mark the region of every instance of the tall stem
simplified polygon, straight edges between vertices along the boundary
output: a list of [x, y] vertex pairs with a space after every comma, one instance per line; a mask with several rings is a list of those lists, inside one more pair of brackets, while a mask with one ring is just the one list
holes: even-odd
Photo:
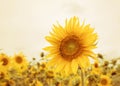
[[82, 86], [85, 86], [85, 76], [84, 69], [81, 69], [81, 74]]

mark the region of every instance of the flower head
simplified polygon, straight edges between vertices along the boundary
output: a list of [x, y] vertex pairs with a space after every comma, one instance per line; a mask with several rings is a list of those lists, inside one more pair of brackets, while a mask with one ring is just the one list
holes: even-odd
[[111, 80], [109, 76], [107, 75], [101, 75], [101, 77], [100, 81], [99, 86], [113, 86], [111, 84]]
[[4, 70], [5, 71], [9, 69], [10, 67], [10, 59], [6, 54], [2, 53], [0, 55], [0, 70]]
[[19, 71], [21, 71], [21, 72], [26, 69], [28, 65], [28, 60], [27, 62], [26, 58], [22, 52], [19, 53], [13, 56], [12, 61], [13, 65], [14, 63], [13, 67]]
[[[78, 68], [78, 67], [85, 68], [89, 66], [90, 64], [90, 62], [88, 56], [90, 56], [95, 59], [96, 59], [96, 55], [92, 52], [92, 49], [96, 48], [96, 44], [95, 43], [97, 38], [97, 34], [92, 32], [94, 32], [94, 29], [89, 26], [91, 25], [84, 25], [84, 22], [82, 25], [79, 21], [79, 18], [75, 17], [71, 17], [69, 21], [67, 19], [64, 27], [59, 24], [57, 25], [53, 25], [53, 32], [50, 32], [51, 35], [50, 36], [46, 36], [46, 40], [51, 43], [51, 46], [49, 46], [43, 49], [49, 52], [48, 57], [51, 58], [52, 58], [48, 63], [49, 66], [54, 66], [56, 67], [56, 71], [59, 71], [64, 70], [66, 74], [72, 73], [76, 73]], [[72, 68], [72, 72], [71, 70]]]

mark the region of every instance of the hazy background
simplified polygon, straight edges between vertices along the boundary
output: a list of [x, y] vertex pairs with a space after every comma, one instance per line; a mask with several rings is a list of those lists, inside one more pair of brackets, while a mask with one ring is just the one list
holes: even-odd
[[52, 24], [56, 24], [56, 20], [60, 22], [60, 24], [64, 24], [64, 20], [73, 16], [78, 16], [82, 21], [86, 19], [86, 23], [90, 23], [92, 28], [93, 27], [94, 27], [99, 36], [98, 45], [98, 49], [97, 47], [96, 52], [99, 52], [103, 54], [108, 58], [112, 58], [120, 56], [120, 39], [119, 41], [120, 33], [120, 0], [0, 0], [0, 48], [0, 52], [4, 52], [10, 55], [12, 55], [16, 52], [23, 51], [29, 58], [30, 59], [31, 57], [35, 57], [39, 58], [39, 55], [42, 50], [43, 52], [42, 48], [47, 45], [48, 45], [47, 41], [45, 41], [44, 37], [49, 34], [49, 31], [51, 31]]

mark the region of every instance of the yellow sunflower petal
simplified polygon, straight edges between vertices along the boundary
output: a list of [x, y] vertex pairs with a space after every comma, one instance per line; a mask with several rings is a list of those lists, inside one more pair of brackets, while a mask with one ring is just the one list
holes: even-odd
[[56, 48], [55, 50], [56, 47], [50, 46], [43, 48], [45, 50], [52, 53], [53, 54], [58, 52]]
[[55, 58], [51, 58], [53, 59], [49, 61], [46, 65], [47, 67], [50, 66], [54, 66], [55, 65], [57, 60], [59, 59], [57, 58], [53, 57]]
[[53, 31], [55, 32], [50, 34], [60, 39], [65, 37], [66, 35], [66, 33], [65, 33], [63, 28], [57, 27], [56, 25], [52, 25], [54, 26]]
[[70, 70], [71, 68], [71, 64], [68, 62], [67, 62], [64, 69], [65, 70], [65, 74], [68, 75], [72, 72]]
[[72, 70], [73, 73], [76, 74], [78, 69], [78, 64], [76, 60], [72, 60], [71, 66]]
[[66, 62], [61, 59], [60, 59], [58, 63], [56, 64], [58, 65], [56, 69], [54, 70], [57, 72], [61, 71], [61, 69], [62, 71], [65, 66], [67, 62]]
[[84, 56], [81, 56], [79, 59], [79, 66], [83, 68], [88, 68], [90, 66], [90, 62], [88, 57]]
[[89, 56], [93, 59], [97, 61], [98, 61], [97, 54], [96, 54], [91, 51], [88, 51], [84, 53]]
[[58, 40], [52, 38], [48, 36], [45, 37], [47, 41], [54, 45], [59, 42], [58, 41]]

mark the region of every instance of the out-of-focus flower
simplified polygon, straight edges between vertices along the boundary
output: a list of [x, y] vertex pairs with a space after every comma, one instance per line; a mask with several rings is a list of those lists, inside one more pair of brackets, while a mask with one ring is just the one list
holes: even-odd
[[12, 58], [9, 58], [6, 54], [2, 53], [0, 55], [0, 70], [4, 71], [2, 70], [6, 71], [10, 68], [11, 64], [10, 59]]
[[27, 70], [28, 62], [26, 59], [26, 58], [22, 52], [19, 53], [14, 55], [11, 62], [12, 62], [12, 64], [14, 68], [15, 69], [16, 69], [20, 72], [24, 71], [26, 68]]
[[105, 75], [101, 75], [100, 79], [99, 86], [112, 86], [111, 80], [112, 81], [110, 77], [111, 76]]
[[98, 62], [96, 60], [96, 63], [95, 61], [93, 65], [92, 63], [92, 68], [91, 73], [94, 74], [99, 74], [97, 75], [101, 74], [101, 67], [100, 67]]

